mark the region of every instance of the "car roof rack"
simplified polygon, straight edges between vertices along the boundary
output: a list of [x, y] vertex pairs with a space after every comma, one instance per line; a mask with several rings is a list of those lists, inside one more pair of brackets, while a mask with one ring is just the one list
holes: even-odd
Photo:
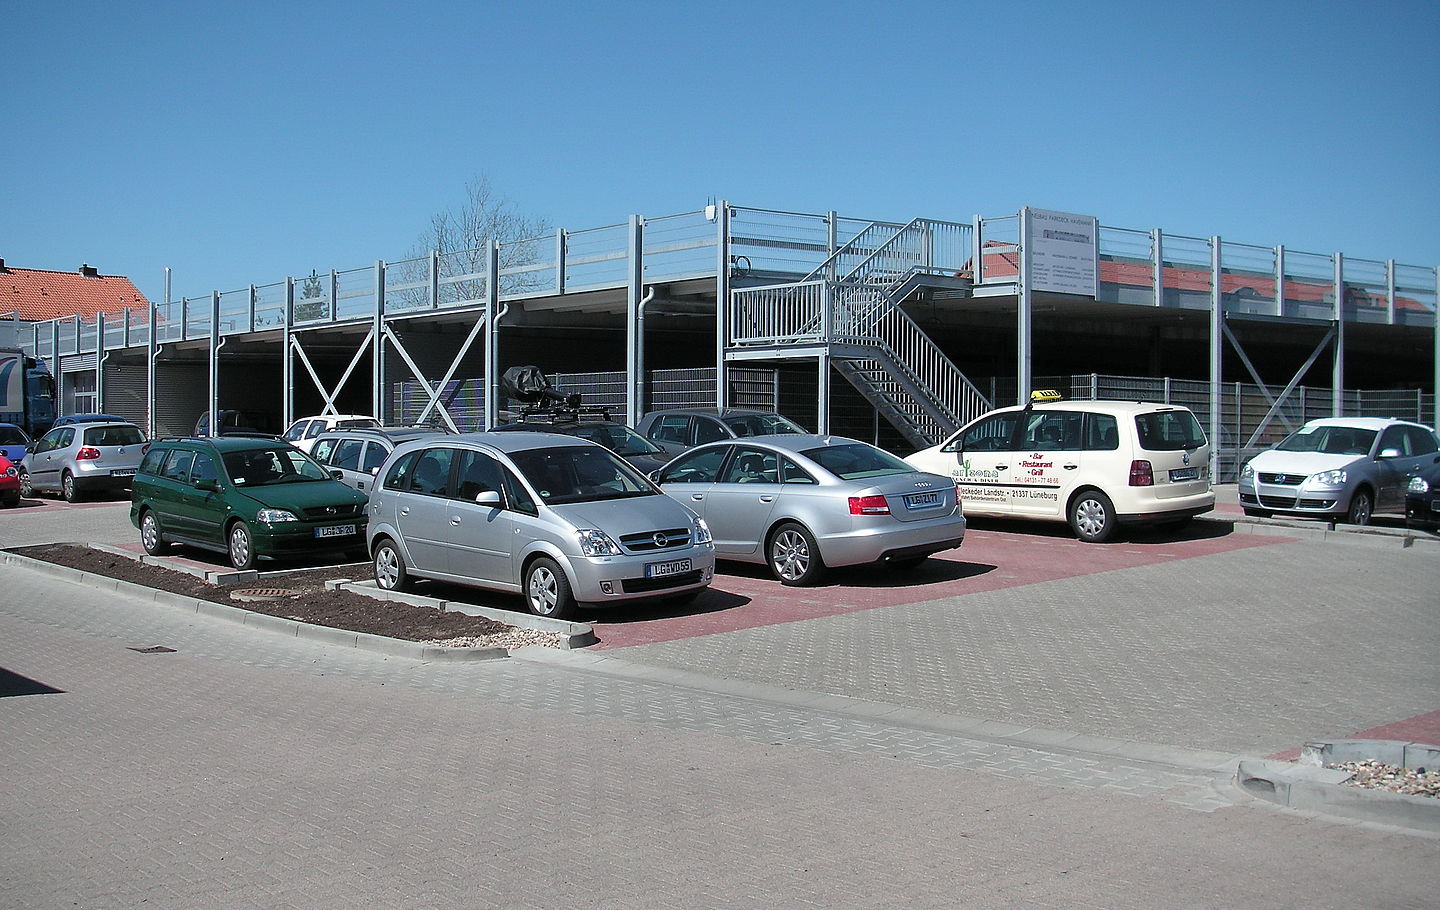
[[571, 407], [549, 407], [535, 406], [522, 409], [513, 415], [513, 422], [517, 423], [546, 425], [572, 421], [579, 422], [587, 419], [609, 422], [613, 421], [610, 407], [602, 405], [577, 406]]

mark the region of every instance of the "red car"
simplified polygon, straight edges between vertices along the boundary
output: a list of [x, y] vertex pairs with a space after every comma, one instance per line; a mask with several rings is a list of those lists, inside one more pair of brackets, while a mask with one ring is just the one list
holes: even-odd
[[0, 504], [7, 508], [17, 506], [21, 498], [18, 470], [14, 463], [0, 455]]

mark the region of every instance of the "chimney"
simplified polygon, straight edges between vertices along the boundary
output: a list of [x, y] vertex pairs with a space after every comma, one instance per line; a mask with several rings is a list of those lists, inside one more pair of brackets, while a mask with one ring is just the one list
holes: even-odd
[[8, 271], [5, 266], [5, 260], [0, 256], [0, 274]]
[[98, 268], [91, 267], [87, 264], [82, 264], [78, 271], [81, 276], [92, 278], [99, 278]]

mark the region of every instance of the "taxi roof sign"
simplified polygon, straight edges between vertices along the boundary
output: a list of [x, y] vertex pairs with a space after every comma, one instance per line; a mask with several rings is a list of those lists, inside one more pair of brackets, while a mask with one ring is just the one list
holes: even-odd
[[1062, 397], [1059, 391], [1055, 390], [1034, 390], [1031, 394], [1031, 401], [1035, 403], [1061, 401]]

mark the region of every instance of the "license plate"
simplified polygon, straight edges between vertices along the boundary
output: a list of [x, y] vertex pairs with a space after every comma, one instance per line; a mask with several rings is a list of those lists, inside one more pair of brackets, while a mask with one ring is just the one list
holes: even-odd
[[650, 578], [665, 577], [685, 573], [691, 571], [691, 559], [684, 559], [667, 562], [645, 564], [645, 577]]
[[316, 538], [326, 538], [350, 536], [356, 533], [356, 526], [352, 524], [343, 525], [329, 526], [316, 528], [314, 533]]
[[135, 469], [115, 469], [110, 472], [111, 476], [118, 477], [124, 477], [133, 476], [137, 473]]
[[1169, 480], [1173, 482], [1182, 481], [1190, 481], [1198, 478], [1198, 467], [1190, 467], [1169, 471]]
[[907, 508], [911, 510], [937, 507], [942, 504], [942, 498], [940, 493], [933, 492], [906, 494], [904, 501]]

